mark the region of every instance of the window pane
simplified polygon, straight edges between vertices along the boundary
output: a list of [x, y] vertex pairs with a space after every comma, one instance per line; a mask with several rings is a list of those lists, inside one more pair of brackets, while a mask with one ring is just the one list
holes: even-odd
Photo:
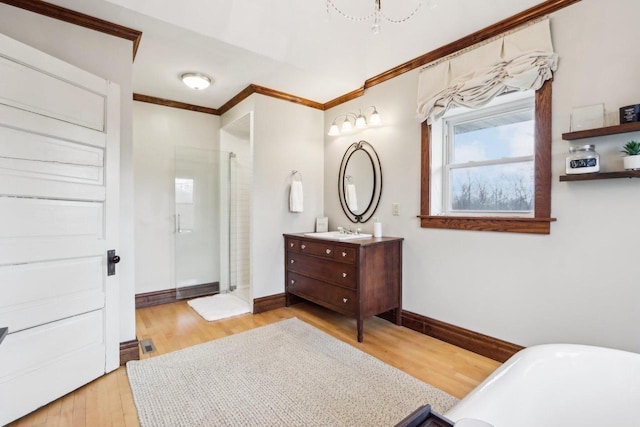
[[450, 175], [451, 191], [450, 198], [453, 211], [504, 211], [508, 212], [533, 211], [534, 190], [533, 161], [527, 162], [453, 169]]
[[459, 123], [453, 126], [453, 163], [459, 164], [474, 161], [481, 161], [533, 155], [534, 151], [534, 112], [531, 108], [523, 111], [512, 112]]

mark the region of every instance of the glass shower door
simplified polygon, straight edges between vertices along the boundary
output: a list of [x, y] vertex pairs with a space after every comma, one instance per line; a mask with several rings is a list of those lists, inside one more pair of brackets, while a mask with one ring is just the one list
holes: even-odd
[[177, 298], [190, 298], [201, 295], [227, 291], [229, 287], [229, 202], [229, 153], [222, 153], [218, 151], [183, 147], [177, 147], [175, 158], [175, 269]]

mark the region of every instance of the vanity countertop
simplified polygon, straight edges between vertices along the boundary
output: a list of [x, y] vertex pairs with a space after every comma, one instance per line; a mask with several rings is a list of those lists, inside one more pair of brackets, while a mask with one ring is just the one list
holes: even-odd
[[346, 245], [365, 246], [383, 242], [400, 241], [405, 239], [401, 237], [381, 237], [359, 238], [355, 239], [343, 240], [320, 238], [309, 236], [310, 231], [306, 233], [285, 233], [284, 236], [289, 237], [300, 239], [306, 239], [316, 241], [330, 242], [335, 244]]

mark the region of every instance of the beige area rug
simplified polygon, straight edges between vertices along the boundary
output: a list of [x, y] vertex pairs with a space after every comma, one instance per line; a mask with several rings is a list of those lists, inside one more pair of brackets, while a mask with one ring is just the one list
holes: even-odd
[[127, 371], [142, 427], [178, 426], [392, 426], [423, 404], [431, 404], [434, 411], [444, 413], [459, 400], [444, 392], [409, 375], [297, 319], [293, 318], [146, 360], [127, 362]]
[[212, 321], [244, 314], [250, 312], [250, 308], [247, 302], [231, 293], [219, 294], [193, 299], [188, 301], [188, 305], [192, 307], [201, 317], [208, 321]]

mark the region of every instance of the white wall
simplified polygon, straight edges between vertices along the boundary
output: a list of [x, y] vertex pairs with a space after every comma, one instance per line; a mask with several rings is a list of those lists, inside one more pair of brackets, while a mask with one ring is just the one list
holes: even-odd
[[[418, 221], [420, 194], [420, 125], [415, 117], [418, 69], [367, 90], [363, 97], [325, 112], [325, 135], [334, 116], [375, 104], [382, 116], [384, 126], [348, 136], [325, 137], [325, 211], [330, 218], [330, 228], [349, 224], [340, 207], [337, 192], [338, 167], [343, 153], [351, 142], [363, 138], [373, 144], [381, 158], [384, 180], [381, 204], [376, 214], [383, 223], [383, 235], [404, 236], [403, 309], [525, 346], [551, 342], [572, 342], [607, 346], [640, 352], [640, 263], [637, 256], [638, 216], [640, 209], [640, 181], [629, 179], [558, 183], [558, 176], [563, 174], [569, 143], [561, 139], [561, 134], [568, 131], [571, 108], [603, 102], [612, 120], [620, 107], [640, 102], [637, 80], [640, 69], [640, 58], [634, 44], [640, 37], [637, 19], [640, 14], [640, 4], [634, 0], [610, 2], [585, 0], [551, 15], [553, 42], [561, 61], [553, 83], [552, 216], [557, 217], [549, 236], [453, 230], [421, 229]], [[595, 143], [607, 170], [622, 170], [618, 151], [623, 143], [640, 135], [636, 133], [586, 140], [582, 143]], [[400, 216], [391, 216], [392, 202], [400, 203]], [[363, 228], [371, 231], [371, 223]]]
[[120, 183], [120, 246], [117, 250], [123, 261], [117, 267], [120, 278], [120, 342], [135, 339], [134, 280], [133, 196], [132, 137], [132, 42], [124, 39], [118, 38], [6, 5], [0, 3], [0, 32], [15, 39], [101, 77], [117, 83], [120, 87], [121, 102], [120, 165], [121, 170]]
[[[222, 127], [253, 111], [252, 130], [252, 146], [254, 162], [251, 209], [252, 215], [251, 228], [252, 290], [254, 299], [284, 292], [284, 272], [283, 266], [284, 254], [282, 233], [312, 231], [315, 225], [315, 217], [323, 215], [323, 160], [324, 156], [323, 111], [261, 95], [253, 94], [222, 116]], [[303, 177], [304, 197], [304, 213], [292, 213], [287, 209], [292, 170], [300, 171]]]
[[[135, 174], [134, 196], [135, 204], [136, 280], [135, 293], [143, 293], [175, 288], [175, 253], [176, 249], [174, 217], [175, 213], [174, 194], [175, 163], [176, 147], [190, 147], [204, 149], [218, 149], [220, 117], [208, 114], [162, 106], [141, 102], [133, 102], [133, 113], [134, 166]], [[204, 252], [210, 251], [203, 247]]]

